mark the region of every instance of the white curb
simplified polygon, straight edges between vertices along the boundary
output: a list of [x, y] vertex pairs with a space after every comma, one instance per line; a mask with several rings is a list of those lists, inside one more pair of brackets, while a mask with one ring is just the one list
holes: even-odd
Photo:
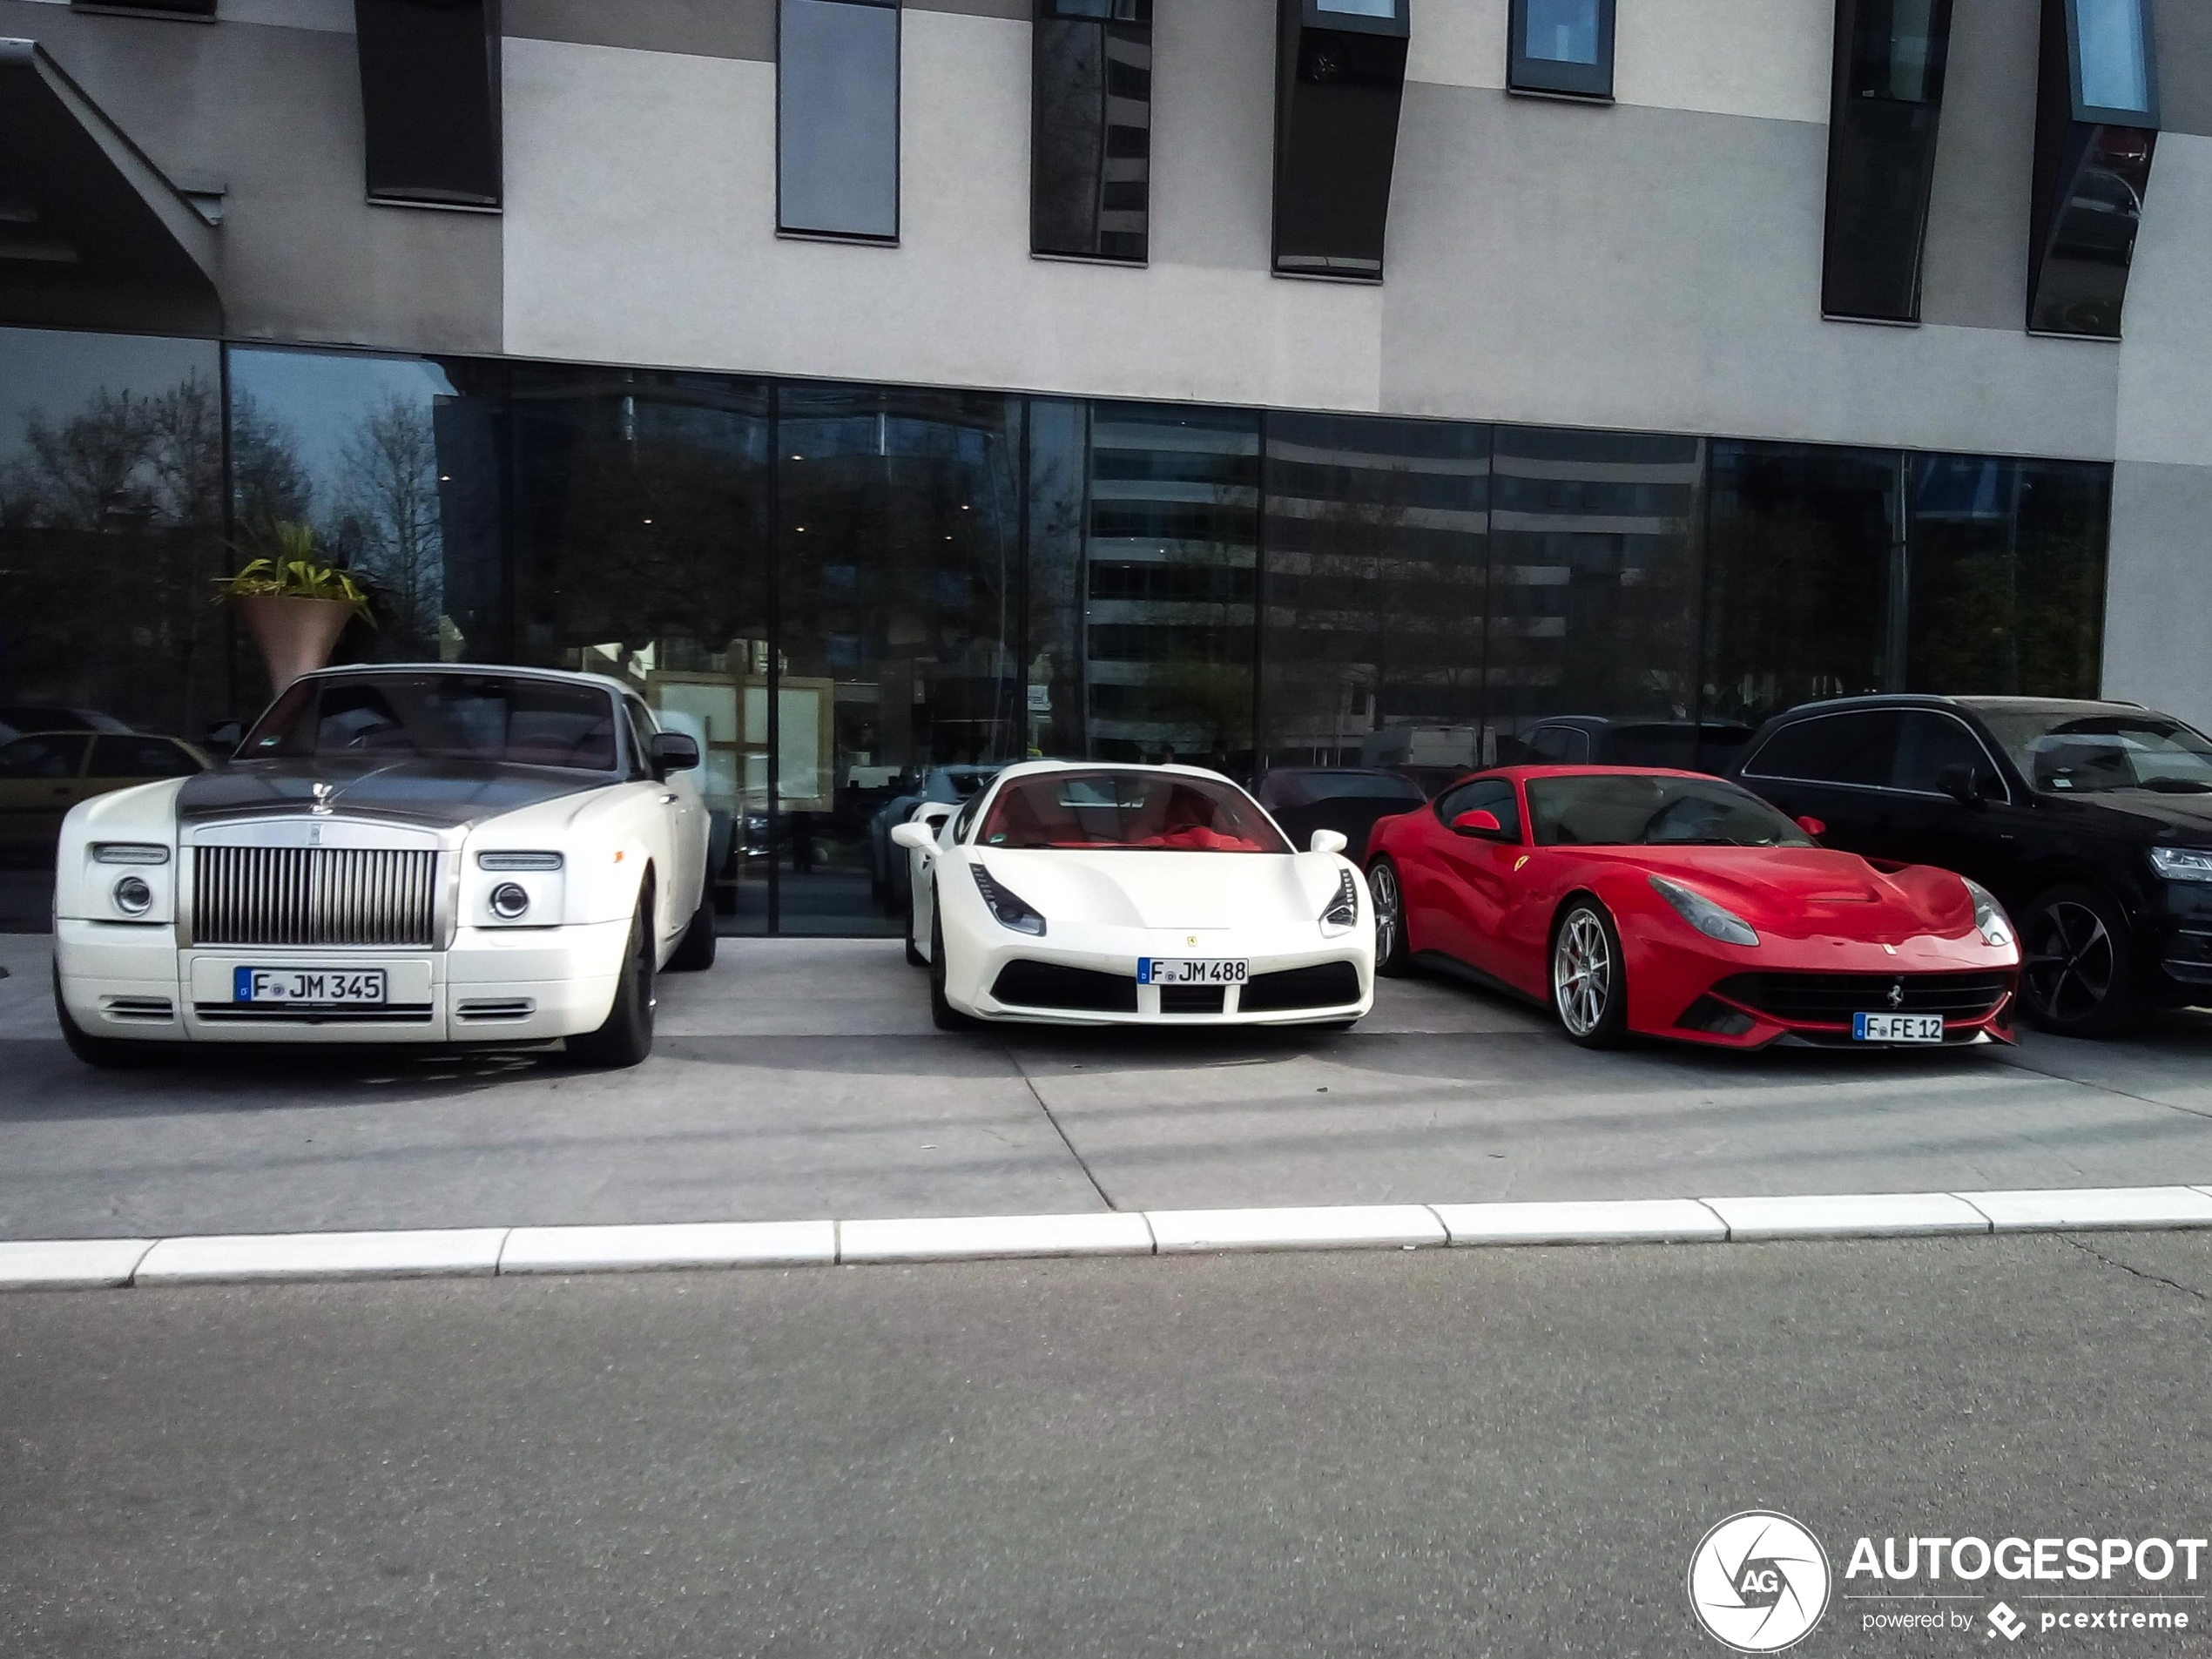
[[1487, 1245], [1718, 1242], [1728, 1238], [1728, 1227], [1713, 1210], [1696, 1200], [1631, 1200], [1624, 1201], [1504, 1203], [1433, 1206], [1455, 1246]]
[[839, 1226], [839, 1260], [849, 1264], [1152, 1254], [1154, 1238], [1143, 1214], [1095, 1213], [1078, 1215], [850, 1221]]
[[112, 1288], [129, 1285], [138, 1265], [154, 1244], [149, 1239], [0, 1242], [0, 1290], [83, 1289]]
[[1997, 1232], [2107, 1229], [2196, 1227], [2212, 1226], [2212, 1196], [2188, 1187], [2151, 1187], [2148, 1188], [2035, 1191], [1962, 1192], [1959, 1196], [1989, 1217]]
[[494, 1229], [187, 1238], [157, 1242], [138, 1267], [133, 1282], [138, 1285], [492, 1275], [508, 1230]]
[[1925, 1193], [1721, 1198], [1703, 1201], [1728, 1224], [1730, 1238], [1737, 1241], [1892, 1237], [1986, 1233], [1993, 1230], [1989, 1217], [1962, 1199], [1948, 1193]]
[[1423, 1204], [1146, 1212], [1160, 1253], [1315, 1249], [1441, 1246], [1447, 1242], [1446, 1230], [1434, 1211]]
[[575, 1273], [830, 1264], [836, 1260], [836, 1224], [826, 1221], [763, 1224], [695, 1224], [514, 1228], [508, 1235], [496, 1263], [499, 1274]]

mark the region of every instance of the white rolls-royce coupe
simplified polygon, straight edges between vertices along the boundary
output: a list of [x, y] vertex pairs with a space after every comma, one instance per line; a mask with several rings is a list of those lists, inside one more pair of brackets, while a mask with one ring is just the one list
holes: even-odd
[[55, 891], [54, 974], [57, 1013], [69, 1047], [87, 1062], [115, 1065], [149, 1056], [161, 1042], [500, 1043], [561, 1039], [579, 1064], [631, 1066], [651, 1051], [658, 970], [709, 967], [717, 944], [707, 866], [708, 819], [692, 775], [700, 757], [693, 738], [660, 731], [645, 705], [618, 681], [577, 673], [432, 664], [327, 669], [297, 680], [260, 717], [227, 766], [102, 795], [74, 807], [61, 829]]
[[1220, 775], [1191, 767], [1052, 763], [1012, 765], [940, 827], [917, 821], [897, 826], [893, 839], [918, 857], [908, 958], [930, 968], [933, 1015], [942, 1029], [979, 1020], [1086, 1025], [1350, 1025], [1372, 1007], [1374, 923], [1364, 875], [1344, 856], [1345, 837], [1320, 830], [1301, 853], [1251, 796]]

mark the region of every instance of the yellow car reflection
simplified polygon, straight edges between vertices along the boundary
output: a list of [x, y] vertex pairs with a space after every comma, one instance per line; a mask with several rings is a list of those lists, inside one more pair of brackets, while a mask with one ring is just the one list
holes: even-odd
[[71, 731], [30, 733], [0, 746], [0, 851], [18, 863], [28, 855], [51, 856], [64, 818], [73, 806], [91, 797], [159, 779], [192, 775], [212, 768], [213, 761], [203, 750], [182, 740], [161, 735]]

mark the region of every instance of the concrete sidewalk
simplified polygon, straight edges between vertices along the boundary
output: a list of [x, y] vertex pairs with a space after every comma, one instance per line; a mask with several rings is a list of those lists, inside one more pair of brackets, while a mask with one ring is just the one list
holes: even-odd
[[730, 941], [712, 974], [665, 978], [659, 1051], [633, 1073], [575, 1073], [550, 1058], [224, 1053], [146, 1073], [95, 1074], [69, 1057], [52, 1024], [43, 939], [0, 935], [0, 1238], [120, 1238], [305, 1231], [995, 1215], [1301, 1205], [2168, 1185], [2212, 1183], [2212, 1019], [2180, 1016], [2131, 1043], [2087, 1046], [2042, 1039], [2013, 1054], [1713, 1055], [1656, 1047], [1596, 1055], [1568, 1045], [1534, 1011], [1446, 982], [1386, 981], [1375, 1015], [1350, 1035], [1061, 1033], [1025, 1028], [948, 1037], [929, 1028], [924, 983], [890, 941]]

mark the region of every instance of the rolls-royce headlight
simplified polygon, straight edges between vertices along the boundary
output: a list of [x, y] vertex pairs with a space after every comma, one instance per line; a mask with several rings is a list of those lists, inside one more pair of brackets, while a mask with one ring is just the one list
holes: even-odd
[[1986, 943], [1993, 947], [2004, 947], [2014, 944], [2016, 935], [2007, 915], [1995, 897], [1979, 884], [1969, 879], [1961, 878], [1973, 900], [1975, 927]]
[[563, 855], [556, 852], [523, 851], [488, 851], [478, 853], [479, 868], [490, 872], [554, 871], [561, 869], [564, 864]]
[[129, 875], [118, 880], [112, 890], [112, 898], [116, 907], [125, 914], [135, 917], [145, 915], [152, 907], [153, 901], [152, 889], [144, 879], [136, 875]]
[[1047, 921], [1041, 913], [1009, 889], [995, 880], [981, 864], [970, 864], [970, 869], [981, 894], [997, 921], [1010, 929], [1040, 938], [1047, 933]]
[[170, 849], [165, 846], [152, 844], [117, 843], [99, 843], [93, 846], [92, 855], [96, 862], [112, 865], [158, 866], [168, 863], [171, 858]]
[[1684, 921], [1707, 937], [1742, 947], [1757, 947], [1760, 942], [1759, 935], [1748, 922], [1690, 888], [1654, 874], [1649, 878], [1650, 886]]
[[1341, 870], [1339, 889], [1318, 919], [1324, 934], [1333, 936], [1350, 931], [1357, 923], [1359, 911], [1357, 883], [1351, 869]]
[[493, 913], [502, 920], [511, 921], [519, 920], [529, 911], [531, 895], [522, 885], [515, 882], [503, 882], [494, 887], [489, 894], [489, 902]]

